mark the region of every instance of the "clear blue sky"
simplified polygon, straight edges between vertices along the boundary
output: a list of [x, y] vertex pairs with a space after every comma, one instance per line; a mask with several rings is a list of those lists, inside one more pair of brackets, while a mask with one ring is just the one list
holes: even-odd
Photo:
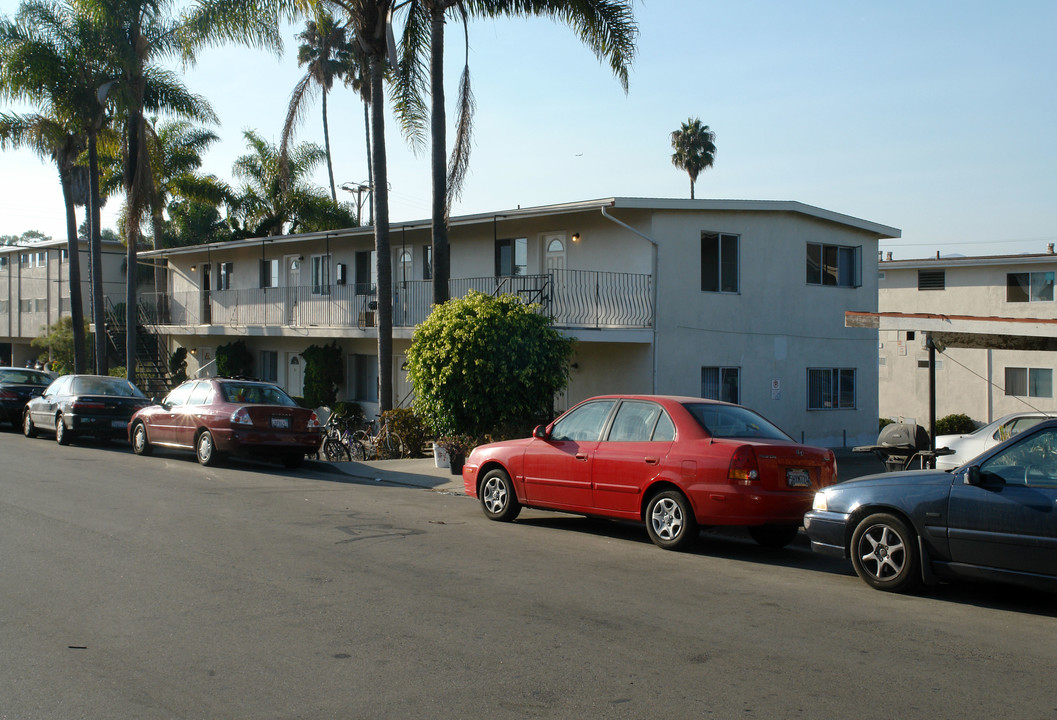
[[[455, 215], [614, 196], [689, 197], [689, 178], [671, 164], [670, 132], [689, 117], [698, 117], [718, 134], [716, 166], [698, 177], [698, 198], [795, 200], [902, 229], [903, 238], [882, 243], [897, 259], [954, 253], [973, 255], [1045, 251], [1046, 242], [1057, 242], [1057, 18], [1053, 0], [1012, 0], [1008, 2], [892, 0], [884, 3], [766, 0], [726, 3], [697, 0], [651, 0], [634, 5], [641, 32], [628, 95], [567, 28], [544, 21], [476, 21], [470, 27], [470, 63], [478, 106], [470, 173]], [[289, 27], [284, 58], [235, 47], [206, 52], [184, 78], [190, 88], [208, 98], [221, 118], [221, 142], [206, 155], [206, 170], [231, 181], [231, 162], [245, 150], [241, 130], [250, 128], [278, 141], [289, 93], [301, 74], [295, 59], [297, 27]], [[0, 152], [0, 234], [18, 234], [30, 228], [63, 238], [63, 208], [55, 170], [27, 152]], [[412, 154], [392, 119], [387, 124], [393, 223], [428, 218], [430, 189], [427, 154]], [[330, 116], [337, 182], [367, 180], [362, 107], [352, 92], [340, 88], [331, 97]], [[447, 46], [448, 95], [451, 108], [463, 59], [460, 24], [450, 23]], [[322, 142], [319, 101], [306, 117], [298, 139]], [[13, 15], [17, 0], [0, 0], [0, 14]], [[114, 225], [118, 198], [105, 210], [104, 223]], [[325, 168], [316, 177], [326, 185]]]

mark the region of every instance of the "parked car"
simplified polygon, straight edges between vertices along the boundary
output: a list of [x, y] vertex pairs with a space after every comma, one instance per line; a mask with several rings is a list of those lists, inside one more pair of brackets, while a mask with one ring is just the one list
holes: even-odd
[[0, 421], [11, 423], [13, 429], [17, 429], [21, 426], [23, 414], [26, 404], [31, 397], [39, 396], [50, 385], [54, 378], [45, 371], [27, 368], [5, 367], [0, 367]]
[[836, 482], [836, 460], [831, 450], [801, 445], [756, 412], [742, 406], [696, 398], [667, 396], [631, 395], [596, 397], [578, 404], [549, 425], [537, 427], [530, 438], [482, 445], [472, 450], [462, 469], [466, 494], [480, 499], [485, 516], [498, 521], [514, 520], [523, 506], [644, 522], [652, 542], [665, 549], [683, 549], [697, 538], [700, 526], [743, 525], [762, 546], [783, 547], [795, 538], [815, 491]]
[[938, 435], [935, 443], [936, 449], [946, 447], [953, 451], [953, 454], [937, 457], [936, 469], [954, 470], [986, 450], [1039, 423], [1053, 416], [1043, 413], [1031, 412], [1033, 413], [1018, 413], [1005, 416], [968, 434]]
[[1042, 422], [984, 453], [952, 473], [940, 470], [911, 471], [864, 477], [824, 489], [816, 495], [812, 510], [805, 515], [805, 527], [814, 551], [851, 559], [856, 573], [874, 589], [906, 592], [922, 582], [932, 583], [940, 579], [996, 580], [1057, 591], [1057, 419]]
[[306, 455], [317, 453], [321, 440], [320, 424], [315, 412], [301, 407], [282, 389], [270, 383], [238, 379], [208, 378], [188, 380], [170, 392], [161, 403], [139, 410], [128, 423], [128, 434], [134, 450], [138, 455], [150, 455], [154, 446], [192, 450], [202, 465], [214, 465], [228, 454], [262, 456], [280, 459], [287, 468], [299, 467]]
[[134, 412], [150, 403], [145, 395], [133, 384], [124, 378], [92, 375], [66, 375], [57, 379], [48, 386], [41, 395], [28, 400], [22, 418], [22, 428], [25, 436], [34, 438], [40, 430], [54, 431], [56, 441], [61, 445], [68, 445], [75, 437], [88, 436], [104, 439], [126, 436], [128, 420]]

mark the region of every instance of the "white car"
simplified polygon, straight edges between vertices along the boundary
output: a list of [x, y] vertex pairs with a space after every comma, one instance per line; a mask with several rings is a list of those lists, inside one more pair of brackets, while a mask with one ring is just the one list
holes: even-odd
[[936, 469], [953, 470], [992, 447], [1054, 415], [1048, 415], [1044, 413], [1018, 413], [1005, 416], [968, 434], [957, 434], [937, 436], [935, 444], [937, 449], [946, 447], [954, 451], [953, 454], [936, 457]]

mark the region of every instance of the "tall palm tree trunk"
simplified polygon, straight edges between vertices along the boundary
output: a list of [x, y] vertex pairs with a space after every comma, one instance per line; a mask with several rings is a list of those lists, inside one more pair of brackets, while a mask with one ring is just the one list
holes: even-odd
[[323, 126], [326, 158], [332, 198], [335, 203], [337, 203], [336, 188], [334, 177], [329, 130], [327, 107], [327, 91], [325, 86], [322, 91], [322, 106]]
[[90, 240], [91, 274], [93, 317], [95, 327], [95, 365], [97, 374], [107, 375], [109, 371], [106, 338], [106, 330], [103, 285], [100, 215], [101, 198], [99, 192], [99, 173], [96, 132], [92, 130], [89, 134], [89, 163], [90, 203], [88, 215]]
[[[374, 176], [372, 156], [372, 137], [369, 108], [370, 104], [365, 101], [364, 106], [365, 139], [367, 147], [368, 185], [369, 225], [374, 226]], [[361, 225], [362, 225], [362, 218], [358, 218]]]
[[450, 272], [447, 216], [446, 121], [443, 72], [444, 46], [444, 3], [437, 3], [432, 11], [431, 48], [431, 125], [432, 223], [432, 279], [433, 301], [437, 306], [449, 300], [449, 284]]
[[77, 232], [75, 201], [73, 191], [72, 173], [69, 169], [59, 170], [66, 214], [68, 265], [68, 278], [70, 297], [70, 312], [72, 322], [74, 373], [83, 374], [86, 368], [84, 321], [80, 274], [79, 247]]
[[374, 163], [377, 215], [374, 229], [376, 248], [377, 276], [379, 390], [379, 411], [384, 412], [393, 409], [393, 360], [392, 337], [393, 328], [392, 295], [392, 262], [390, 250], [388, 196], [384, 122], [383, 58], [375, 56], [370, 60], [372, 95], [373, 101], [371, 105], [372, 125], [372, 152]]

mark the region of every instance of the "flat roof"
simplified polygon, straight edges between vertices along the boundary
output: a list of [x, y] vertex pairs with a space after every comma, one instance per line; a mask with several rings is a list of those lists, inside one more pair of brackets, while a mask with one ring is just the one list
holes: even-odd
[[[794, 201], [641, 198], [637, 197], [610, 197], [600, 199], [470, 214], [450, 218], [449, 227], [478, 225], [502, 220], [523, 219], [597, 211], [603, 208], [654, 211], [758, 212], [775, 213], [793, 213], [852, 227], [888, 239], [901, 237], [901, 230], [888, 226]], [[210, 249], [252, 247], [267, 243], [279, 245], [313, 240], [373, 236], [374, 226], [361, 226], [321, 232], [255, 238], [140, 252], [140, 256], [151, 257], [195, 253]], [[429, 230], [432, 226], [432, 220], [428, 218], [409, 222], [390, 222], [390, 233], [408, 230]]]

